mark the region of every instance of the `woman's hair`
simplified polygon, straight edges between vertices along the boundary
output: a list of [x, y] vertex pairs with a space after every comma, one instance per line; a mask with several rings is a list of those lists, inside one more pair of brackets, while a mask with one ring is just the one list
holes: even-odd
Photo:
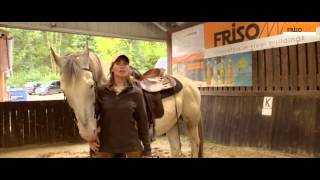
[[[115, 82], [114, 73], [112, 71], [113, 67], [116, 62], [115, 60], [113, 63], [112, 61], [112, 63], [109, 70], [109, 75], [107, 85], [108, 88], [112, 88], [115, 84]], [[127, 77], [126, 82], [126, 86], [132, 86], [132, 81], [130, 77], [130, 73]]]

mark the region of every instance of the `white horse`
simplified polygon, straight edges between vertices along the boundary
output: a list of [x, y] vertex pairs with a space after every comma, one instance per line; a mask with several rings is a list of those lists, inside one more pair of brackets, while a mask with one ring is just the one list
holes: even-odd
[[[87, 46], [83, 53], [71, 53], [64, 56], [59, 56], [51, 49], [52, 54], [56, 63], [60, 69], [61, 75], [61, 87], [67, 99], [68, 104], [73, 110], [77, 120], [77, 124], [81, 137], [87, 141], [92, 141], [96, 140], [98, 131], [97, 122], [95, 115], [95, 86], [101, 86], [105, 85], [110, 64], [102, 65], [98, 57], [94, 54], [89, 52]], [[191, 157], [203, 157], [203, 151], [202, 129], [201, 116], [201, 111], [200, 107], [201, 103], [201, 96], [199, 90], [194, 86], [192, 81], [182, 76], [175, 76], [183, 85], [182, 90], [174, 96], [168, 97], [163, 99], [164, 113], [163, 117], [155, 120], [155, 137], [165, 134], [169, 141], [172, 157], [182, 157], [181, 146], [178, 125], [178, 118], [182, 119], [186, 123], [191, 146]]]

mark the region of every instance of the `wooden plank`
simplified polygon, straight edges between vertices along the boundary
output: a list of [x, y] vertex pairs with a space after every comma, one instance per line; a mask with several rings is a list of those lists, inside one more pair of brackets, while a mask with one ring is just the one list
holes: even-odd
[[[317, 99], [309, 97], [305, 98], [303, 96], [303, 105], [309, 105], [310, 108], [306, 108], [304, 112], [304, 118], [299, 122], [301, 122], [302, 125], [306, 124], [304, 131], [305, 137], [304, 141], [302, 142], [305, 142], [305, 150], [308, 154], [312, 154], [314, 151], [314, 146], [315, 124], [317, 116], [317, 101], [319, 101], [319, 99]], [[306, 121], [306, 123], [303, 123], [304, 121]]]
[[219, 107], [219, 104], [217, 102], [217, 96], [211, 96], [209, 102], [209, 106], [212, 110], [211, 113], [209, 113], [211, 121], [212, 121], [212, 123], [211, 127], [212, 127], [210, 135], [211, 139], [212, 140], [216, 140], [219, 134], [220, 134], [219, 131], [219, 117], [217, 116], [218, 108], [213, 108], [215, 107]]
[[299, 119], [303, 118], [302, 117], [303, 112], [301, 109], [301, 104], [297, 99], [297, 97], [292, 97], [293, 101], [292, 105], [289, 106], [289, 107], [294, 113], [290, 113], [292, 118], [290, 118], [290, 122], [287, 122], [288, 126], [289, 133], [288, 131], [286, 142], [286, 146], [283, 147], [285, 148], [284, 150], [290, 153], [297, 153], [297, 149], [301, 146], [301, 129], [299, 125]]
[[74, 122], [73, 118], [72, 113], [69, 107], [66, 102], [64, 110], [64, 136], [68, 142], [69, 140], [70, 142], [74, 140], [74, 125], [73, 127]]
[[10, 127], [10, 121], [11, 107], [10, 103], [7, 103], [6, 106], [3, 107], [4, 114], [3, 118], [4, 116], [3, 123], [4, 128], [3, 139], [4, 139], [3, 143], [3, 147], [10, 147], [11, 138]]
[[47, 104], [47, 111], [48, 127], [49, 136], [48, 139], [50, 143], [51, 141], [51, 143], [56, 141], [55, 124], [55, 119], [56, 115], [55, 117], [56, 111], [55, 106], [56, 102], [52, 101], [52, 102], [49, 103], [51, 104]]
[[33, 144], [37, 142], [38, 142], [39, 137], [38, 139], [39, 135], [40, 136], [37, 131], [37, 112], [36, 110], [38, 106], [38, 103], [33, 103], [29, 105], [28, 120], [29, 118], [29, 133], [28, 142], [29, 144]]
[[167, 66], [168, 70], [168, 74], [171, 74], [172, 76], [172, 38], [171, 33], [168, 32], [167, 35], [167, 56], [168, 62]]
[[280, 110], [281, 106], [281, 100], [284, 99], [280, 96], [275, 96], [274, 98], [273, 96], [272, 110], [272, 114], [271, 116], [267, 116], [268, 118], [266, 122], [268, 128], [267, 129], [267, 136], [265, 144], [265, 148], [270, 149], [271, 149], [272, 145], [273, 131], [274, 125], [277, 119], [277, 115]]
[[[314, 153], [316, 157], [319, 157], [320, 155], [320, 140], [319, 142], [320, 134], [320, 102], [318, 99], [317, 101], [316, 112], [316, 116], [314, 128], [314, 140], [313, 138], [314, 144]], [[318, 43], [317, 45], [319, 45]]]
[[255, 105], [257, 108], [254, 114], [254, 117], [255, 121], [253, 125], [254, 125], [254, 131], [252, 131], [252, 134], [251, 141], [254, 147], [260, 147], [261, 141], [260, 135], [261, 127], [261, 113], [263, 102], [263, 98], [261, 97], [256, 97], [255, 100]]
[[248, 115], [248, 109], [250, 105], [250, 97], [239, 97], [239, 109], [240, 113], [239, 118], [240, 120], [237, 127], [237, 131], [236, 131], [239, 137], [239, 143], [237, 143], [241, 146], [245, 146], [247, 143], [246, 133], [247, 129]]
[[211, 107], [208, 106], [208, 100], [210, 97], [211, 96], [206, 96], [201, 98], [201, 111], [203, 127], [203, 134], [204, 138], [208, 139], [208, 133], [211, 127], [209, 127], [208, 122], [209, 124], [210, 120], [208, 116], [208, 114], [209, 110], [207, 110]]
[[63, 113], [62, 109], [63, 107], [63, 103], [62, 101], [58, 101], [60, 102], [56, 104], [55, 109], [56, 110], [55, 115], [55, 135], [56, 141], [61, 141], [63, 138]]
[[55, 140], [58, 141], [64, 140], [63, 139], [63, 121], [62, 116], [63, 116], [62, 112], [63, 104], [61, 101], [59, 103], [55, 104], [55, 114], [54, 118], [55, 124], [54, 123], [55, 133]]
[[250, 134], [250, 130], [251, 126], [250, 125], [252, 122], [252, 111], [254, 111], [254, 109], [252, 109], [254, 100], [254, 99], [253, 95], [252, 97], [248, 97], [246, 100], [246, 97], [242, 97], [242, 106], [244, 106], [242, 121], [244, 125], [243, 126], [243, 131], [242, 129], [243, 137], [243, 141], [242, 145], [247, 147], [250, 146], [250, 139], [251, 135]]
[[25, 107], [19, 112], [19, 117], [23, 119], [23, 144], [29, 144], [30, 142], [30, 128], [28, 112], [29, 112], [30, 106], [31, 103], [27, 103]]
[[215, 97], [211, 96], [207, 98], [207, 104], [208, 106], [207, 111], [207, 115], [208, 121], [207, 119], [208, 123], [207, 121], [208, 128], [207, 130], [209, 139], [214, 140], [215, 131], [216, 125], [215, 127], [216, 119], [214, 117], [215, 113], [213, 106], [215, 102]]
[[[294, 124], [292, 131], [296, 132], [295, 136], [292, 140], [294, 146], [291, 146], [291, 152], [298, 153], [306, 152], [307, 147], [308, 145], [308, 141], [309, 141], [307, 137], [308, 132], [308, 128], [311, 117], [310, 118], [311, 112], [310, 111], [312, 108], [310, 106], [312, 102], [300, 97], [294, 97], [295, 101], [294, 106], [295, 104], [296, 109], [301, 111], [295, 111], [300, 113], [298, 113], [293, 114], [295, 115], [293, 126]], [[308, 113], [308, 117], [306, 118], [304, 113]]]
[[281, 86], [283, 91], [288, 91], [289, 89], [289, 62], [288, 51], [288, 47], [281, 47], [280, 51], [281, 57], [281, 71], [280, 86]]
[[14, 147], [22, 145], [22, 144], [23, 132], [22, 134], [23, 127], [22, 123], [18, 116], [19, 111], [22, 110], [23, 102], [15, 102], [17, 103], [12, 103], [11, 119], [11, 137], [12, 137], [10, 146]]
[[[234, 126], [234, 121], [232, 113], [227, 107], [232, 106], [236, 108], [237, 106], [238, 105], [234, 104], [234, 98], [236, 97], [220, 97], [218, 98], [222, 101], [218, 103], [223, 103], [221, 107], [222, 109], [222, 113], [223, 114], [220, 114], [222, 121], [223, 119], [224, 124], [221, 124], [220, 128], [222, 128], [221, 132], [223, 141], [224, 144], [229, 145], [234, 144], [233, 130], [232, 130]], [[227, 109], [225, 110], [223, 110], [223, 109]]]
[[4, 138], [3, 134], [4, 134], [3, 128], [4, 128], [3, 124], [4, 118], [4, 110], [3, 112], [4, 108], [4, 103], [0, 103], [0, 148], [4, 147]]
[[294, 125], [294, 121], [295, 119], [293, 115], [295, 113], [293, 113], [295, 109], [294, 108], [294, 98], [292, 97], [288, 97], [286, 100], [285, 106], [286, 106], [288, 111], [285, 115], [285, 112], [282, 116], [282, 121], [279, 125], [279, 134], [280, 138], [278, 150], [290, 152], [289, 149], [292, 145], [292, 141], [291, 137], [297, 132], [292, 132], [292, 130], [291, 130]]
[[226, 108], [232, 99], [231, 98], [233, 97], [218, 97], [220, 98], [220, 102], [222, 105], [222, 109], [221, 109], [223, 124], [222, 128], [225, 129], [222, 132], [222, 139], [224, 144], [229, 144], [230, 142], [230, 138], [229, 134], [230, 130], [230, 121], [228, 121], [227, 117], [227, 113], [230, 113], [230, 111]]
[[266, 77], [265, 73], [266, 75], [265, 68], [265, 64], [264, 51], [262, 50], [260, 51], [258, 51], [258, 76], [259, 74], [258, 81], [258, 90], [260, 91], [264, 91], [266, 87], [265, 84], [265, 79]]
[[20, 106], [17, 113], [18, 129], [18, 146], [22, 146], [24, 143], [24, 120], [25, 122], [24, 115], [24, 111], [26, 108], [26, 104], [28, 103], [24, 102], [23, 101], [22, 106]]
[[210, 100], [214, 97], [210, 96], [205, 96], [207, 97], [202, 97], [201, 104], [201, 108], [203, 124], [204, 128], [203, 129], [204, 137], [210, 140], [214, 140], [211, 137], [211, 133], [214, 126], [212, 125], [214, 120], [211, 115], [213, 110], [210, 109], [213, 109], [211, 105], [212, 105], [212, 100]]
[[[283, 120], [283, 114], [287, 114], [287, 106], [283, 104], [287, 102], [285, 99], [285, 98], [278, 97], [277, 106], [278, 107], [274, 113], [275, 113], [275, 117], [272, 128], [270, 143], [270, 149], [273, 150], [278, 150], [281, 139], [281, 134], [280, 134], [282, 130], [280, 127]], [[273, 109], [274, 111], [274, 108]]]
[[298, 89], [298, 69], [297, 52], [297, 46], [295, 45], [291, 46], [289, 46], [289, 63], [290, 67], [289, 80], [289, 90], [293, 91], [297, 91]]
[[307, 90], [307, 64], [306, 49], [306, 45], [304, 44], [299, 44], [298, 47], [298, 84], [300, 88], [300, 90]]
[[13, 106], [16, 104], [11, 103], [12, 108], [11, 106], [10, 121], [10, 140], [8, 144], [8, 147], [13, 147], [17, 146], [17, 138], [16, 136], [17, 126], [16, 109], [17, 108]]
[[223, 112], [225, 124], [224, 129], [224, 143], [230, 145], [228, 144], [232, 144], [231, 134], [232, 132], [233, 122], [232, 111], [226, 107], [231, 107], [231, 106], [235, 107], [238, 105], [234, 104], [234, 98], [232, 97], [219, 97], [223, 100], [221, 101], [225, 101], [225, 105], [221, 108], [223, 108], [227, 110]]
[[215, 111], [213, 115], [212, 114], [214, 121], [215, 119], [215, 126], [214, 130], [216, 130], [212, 133], [214, 133], [214, 138], [218, 143], [222, 143], [221, 137], [222, 131], [221, 126], [222, 122], [221, 109], [222, 107], [220, 102], [220, 98], [216, 96], [215, 98], [214, 96], [214, 108], [215, 106], [214, 111]]
[[258, 89], [258, 75], [259, 77], [258, 70], [258, 51], [254, 51], [252, 54], [252, 82], [253, 90], [257, 91]]
[[217, 112], [216, 113], [215, 118], [217, 118], [218, 122], [217, 127], [219, 130], [217, 136], [218, 134], [217, 138], [221, 144], [224, 144], [224, 139], [225, 127], [224, 129], [225, 123], [225, 119], [224, 114], [223, 112], [225, 107], [224, 105], [225, 101], [223, 101], [222, 97], [216, 97], [216, 104], [220, 104], [218, 105], [220, 106]]
[[317, 90], [320, 90], [320, 42], [318, 42], [316, 43], [317, 49], [317, 53], [316, 57], [317, 61]]
[[[41, 103], [43, 111], [44, 124], [43, 135], [43, 142], [46, 143], [50, 142], [49, 126], [48, 115], [49, 108], [47, 108], [47, 104], [45, 103]], [[50, 106], [49, 104], [48, 106]]]
[[317, 78], [316, 79], [317, 74], [317, 70], [316, 53], [316, 44], [314, 43], [308, 43], [307, 46], [307, 50], [308, 68], [307, 66], [308, 70], [307, 82], [310, 90], [316, 90]]
[[276, 91], [280, 91], [281, 89], [280, 83], [281, 71], [281, 65], [280, 52], [280, 48], [274, 48], [273, 50], [272, 48], [273, 62], [273, 85]]
[[273, 60], [274, 62], [272, 55], [272, 49], [267, 49], [266, 51], [265, 49], [265, 54], [266, 70], [266, 81], [267, 91], [272, 91], [273, 89]]
[[294, 140], [295, 137], [296, 139], [296, 131], [292, 132], [292, 129], [294, 129], [295, 120], [294, 113], [292, 113], [296, 111], [295, 101], [294, 97], [287, 97], [286, 99], [287, 103], [286, 104], [288, 112], [282, 116], [283, 120], [280, 127], [278, 128], [283, 129], [281, 132], [281, 138], [279, 150], [287, 152], [291, 152], [290, 149], [290, 148], [294, 142], [293, 143], [292, 136]]
[[239, 126], [241, 119], [240, 120], [241, 110], [240, 108], [241, 104], [241, 97], [235, 96], [237, 97], [229, 97], [232, 104], [234, 104], [232, 110], [229, 110], [228, 114], [230, 114], [231, 115], [230, 120], [231, 124], [231, 128], [229, 129], [230, 139], [230, 145], [232, 145], [236, 146], [241, 144], [241, 140], [239, 136]]
[[257, 113], [258, 115], [260, 108], [259, 110], [259, 106], [257, 106], [257, 99], [256, 101], [257, 97], [256, 96], [252, 96], [252, 101], [251, 105], [250, 118], [251, 119], [249, 124], [248, 127], [248, 133], [249, 135], [247, 141], [248, 146], [254, 146], [255, 142], [253, 141], [254, 137], [253, 136], [257, 128], [256, 125], [257, 120], [258, 120], [256, 116]]
[[38, 102], [37, 104], [36, 113], [36, 125], [37, 139], [37, 143], [46, 143], [47, 137], [47, 135], [46, 130], [47, 132], [46, 123], [46, 112], [45, 114], [46, 109], [42, 102]]

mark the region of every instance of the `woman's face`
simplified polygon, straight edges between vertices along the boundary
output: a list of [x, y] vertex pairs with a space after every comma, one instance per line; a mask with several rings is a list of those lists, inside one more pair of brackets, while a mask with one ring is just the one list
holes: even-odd
[[130, 75], [130, 71], [128, 62], [126, 60], [122, 59], [121, 59], [114, 63], [114, 64], [112, 68], [112, 72], [115, 74], [113, 75], [119, 78], [125, 78], [129, 76]]

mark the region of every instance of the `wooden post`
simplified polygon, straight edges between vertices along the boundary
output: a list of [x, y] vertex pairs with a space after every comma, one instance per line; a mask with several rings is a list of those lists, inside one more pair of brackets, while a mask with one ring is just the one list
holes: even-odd
[[171, 32], [168, 32], [167, 35], [167, 73], [170, 75], [172, 75], [172, 36]]
[[291, 46], [289, 46], [289, 60], [290, 68], [289, 83], [289, 87], [291, 87], [291, 91], [297, 91], [298, 87], [298, 73], [297, 52], [297, 46], [295, 45]]
[[283, 89], [281, 90], [285, 91], [288, 91], [289, 89], [289, 64], [288, 59], [289, 61], [288, 56], [288, 47], [281, 47], [280, 51], [281, 57], [281, 74], [280, 85]]
[[274, 48], [273, 50], [272, 48], [273, 59], [272, 57], [273, 61], [273, 88], [274, 86], [276, 91], [280, 91], [280, 85], [281, 87], [280, 83], [281, 69], [280, 70], [281, 66], [280, 52], [280, 48]]
[[266, 71], [266, 79], [267, 91], [273, 91], [273, 64], [272, 49], [268, 49], [266, 50], [265, 51], [265, 55]]
[[266, 71], [265, 64], [264, 51], [262, 50], [263, 51], [258, 51], [258, 74], [259, 76], [258, 81], [258, 85], [259, 91], [265, 91], [265, 86], [266, 88], [265, 84], [266, 74], [265, 69]]
[[300, 90], [307, 90], [307, 65], [306, 48], [306, 44], [299, 44], [298, 47], [298, 84], [300, 88]]
[[316, 85], [317, 81], [316, 76], [317, 76], [316, 67], [317, 69], [316, 54], [315, 43], [308, 43], [307, 46], [307, 52], [308, 66], [307, 83], [311, 91], [312, 90], [316, 90]]
[[256, 91], [258, 90], [258, 53], [256, 50], [254, 53], [253, 51], [252, 66], [252, 82], [253, 90]]

